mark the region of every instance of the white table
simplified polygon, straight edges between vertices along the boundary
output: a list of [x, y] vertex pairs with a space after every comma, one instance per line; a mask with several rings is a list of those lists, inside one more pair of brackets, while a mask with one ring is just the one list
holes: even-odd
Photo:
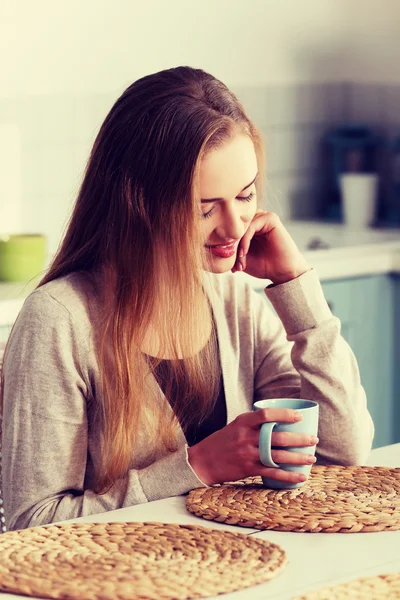
[[[281, 573], [273, 580], [257, 586], [221, 596], [217, 599], [236, 600], [290, 600], [296, 595], [310, 590], [333, 585], [359, 578], [392, 572], [400, 572], [400, 531], [352, 534], [323, 534], [295, 533], [268, 531], [261, 532], [254, 529], [230, 526], [200, 519], [187, 512], [184, 497], [175, 497], [167, 499], [73, 520], [69, 522], [146, 521], [156, 521], [169, 523], [192, 524], [240, 532], [277, 543], [287, 552], [288, 563]], [[371, 451], [368, 465], [396, 467], [400, 466], [400, 443]], [[26, 600], [26, 596], [0, 594], [0, 600]]]

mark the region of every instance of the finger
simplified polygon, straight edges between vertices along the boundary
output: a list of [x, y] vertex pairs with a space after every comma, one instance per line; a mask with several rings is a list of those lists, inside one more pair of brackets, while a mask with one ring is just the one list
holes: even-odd
[[[315, 455], [297, 452], [291, 452], [273, 449], [271, 453], [274, 462], [279, 465], [287, 464], [288, 465], [313, 465], [317, 460]], [[243, 450], [240, 454], [247, 461], [254, 464], [256, 468], [259, 468], [260, 462], [259, 448], [246, 444]]]
[[273, 230], [280, 223], [280, 219], [275, 213], [262, 211], [261, 210], [257, 212], [242, 239], [241, 242], [243, 252], [243, 256], [246, 256], [249, 250], [252, 239], [256, 233], [261, 231], [265, 234], [267, 234]]
[[238, 245], [237, 254], [237, 258], [240, 258], [244, 256], [243, 242], [243, 238], [242, 237]]
[[231, 270], [232, 273], [239, 272], [243, 271], [244, 270], [241, 262], [239, 260]]
[[244, 270], [243, 261], [243, 251], [241, 246], [241, 242], [240, 241], [238, 248], [236, 258], [234, 265], [231, 270], [233, 274], [234, 273], [238, 271], [242, 271]]
[[282, 450], [272, 450], [271, 454], [274, 462], [278, 464], [308, 465], [313, 464], [316, 462], [315, 456], [308, 454], [297, 452], [290, 452]]
[[295, 447], [304, 447], [317, 445], [319, 441], [319, 437], [309, 434], [304, 434], [289, 432], [272, 432], [271, 442], [272, 446]]
[[235, 262], [231, 270], [234, 273], [238, 271], [242, 271], [243, 269], [242, 259], [239, 255], [239, 253], [237, 253]]
[[256, 475], [260, 475], [259, 476], [290, 483], [297, 483], [306, 481], [309, 477], [305, 474], [291, 471], [285, 471], [281, 469], [277, 468], [263, 467], [261, 462], [260, 465], [261, 465], [257, 470]]
[[286, 408], [265, 408], [257, 410], [252, 413], [252, 425], [256, 427], [263, 423], [268, 422], [276, 421], [281, 422], [287, 422], [291, 423], [298, 422], [302, 420], [302, 414], [298, 411]]
[[249, 226], [246, 232], [242, 238], [241, 241], [241, 251], [239, 255], [243, 258], [246, 256], [249, 250], [250, 244], [253, 237], [255, 233], [256, 229], [254, 226], [254, 220]]

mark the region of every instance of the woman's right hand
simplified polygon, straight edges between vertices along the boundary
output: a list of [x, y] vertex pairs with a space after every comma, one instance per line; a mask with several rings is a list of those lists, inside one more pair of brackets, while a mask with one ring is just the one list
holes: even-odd
[[[207, 485], [239, 480], [251, 476], [261, 476], [286, 482], [295, 483], [301, 482], [307, 479], [305, 475], [276, 468], [266, 467], [261, 463], [259, 453], [259, 438], [261, 425], [266, 422], [280, 422], [295, 423], [302, 419], [301, 414], [295, 410], [280, 408], [267, 408], [241, 414], [235, 420], [188, 449], [188, 455], [191, 466], [199, 478]], [[301, 447], [314, 446], [318, 443], [318, 438], [308, 434], [285, 432], [272, 432], [272, 457], [275, 462], [285, 464], [309, 465], [314, 463], [316, 458], [312, 455], [283, 450], [289, 446]]]

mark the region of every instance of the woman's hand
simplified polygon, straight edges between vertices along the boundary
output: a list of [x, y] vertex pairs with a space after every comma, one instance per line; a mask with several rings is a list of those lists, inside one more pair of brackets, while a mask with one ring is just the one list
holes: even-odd
[[[251, 476], [261, 476], [286, 482], [297, 483], [308, 479], [305, 475], [276, 468], [266, 467], [261, 463], [259, 455], [259, 438], [261, 425], [266, 422], [278, 421], [292, 423], [302, 419], [300, 412], [289, 409], [277, 408], [267, 408], [239, 415], [233, 422], [188, 449], [189, 462], [197, 475], [205, 484], [211, 485], [228, 481], [234, 481]], [[272, 447], [282, 447], [282, 449], [272, 449], [273, 462], [302, 465], [315, 463], [315, 456], [283, 450], [285, 446], [303, 447], [316, 445], [319, 439], [311, 435], [286, 432], [272, 433]]]
[[291, 237], [282, 224], [278, 216], [271, 212], [257, 211], [245, 234], [238, 245], [237, 259], [231, 272], [243, 271], [252, 276], [264, 279], [269, 279], [275, 284], [284, 283], [297, 277], [310, 269], [310, 268]]

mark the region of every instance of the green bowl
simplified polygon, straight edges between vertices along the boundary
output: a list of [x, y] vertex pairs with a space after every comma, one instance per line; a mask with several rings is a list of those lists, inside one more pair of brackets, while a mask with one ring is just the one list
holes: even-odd
[[15, 282], [28, 281], [35, 277], [37, 277], [44, 268], [46, 259], [46, 237], [40, 234], [23, 234], [19, 235], [0, 236], [0, 281]]

